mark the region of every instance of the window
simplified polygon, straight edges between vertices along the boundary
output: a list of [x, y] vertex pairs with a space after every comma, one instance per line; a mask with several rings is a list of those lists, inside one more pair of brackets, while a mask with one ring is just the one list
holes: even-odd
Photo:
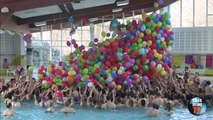
[[170, 6], [171, 20], [171, 22], [173, 27], [180, 27], [180, 12], [181, 6], [180, 5], [180, 1], [178, 1], [174, 3]]
[[195, 11], [194, 9], [195, 15], [195, 26], [206, 26], [206, 0], [195, 0]]
[[[193, 0], [182, 0], [182, 15], [181, 13], [182, 17], [182, 27], [193, 27]], [[174, 14], [173, 12], [172, 14]]]

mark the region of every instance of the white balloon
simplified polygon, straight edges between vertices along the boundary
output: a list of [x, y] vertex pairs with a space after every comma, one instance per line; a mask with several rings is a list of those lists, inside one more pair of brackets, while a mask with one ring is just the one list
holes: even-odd
[[123, 66], [121, 66], [120, 69], [122, 71], [124, 71], [125, 70]]
[[89, 87], [92, 87], [93, 85], [94, 84], [90, 82], [86, 85]]
[[120, 76], [122, 74], [122, 70], [119, 69], [117, 72]]
[[144, 63], [146, 64], [149, 63], [149, 59], [146, 59]]
[[157, 69], [161, 69], [162, 67], [161, 63], [160, 65], [159, 63], [157, 66]]
[[147, 43], [148, 42], [144, 41], [142, 43], [143, 47], [146, 47]]

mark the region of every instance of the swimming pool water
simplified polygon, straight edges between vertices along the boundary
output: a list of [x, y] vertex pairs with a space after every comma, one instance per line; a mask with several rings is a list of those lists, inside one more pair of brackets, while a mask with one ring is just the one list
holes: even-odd
[[2, 115], [2, 111], [5, 109], [5, 105], [1, 100], [0, 109], [1, 114], [0, 116], [0, 120], [213, 120], [213, 108], [207, 108], [207, 112], [200, 116], [195, 116], [189, 113], [187, 109], [185, 108], [179, 108], [174, 110], [173, 114], [169, 115], [171, 116], [165, 115], [161, 115], [157, 117], [147, 117], [145, 114], [147, 108], [126, 108], [111, 110], [104, 110], [89, 108], [83, 108], [79, 106], [74, 106], [75, 110], [76, 108], [76, 113], [70, 114], [65, 114], [60, 112], [59, 110], [60, 110], [62, 106], [60, 105], [56, 106], [56, 111], [53, 113], [45, 113], [46, 108], [41, 108], [37, 106], [34, 105], [33, 102], [26, 102], [22, 103], [22, 107], [20, 108], [14, 109], [16, 114], [14, 115], [16, 116], [6, 117]]

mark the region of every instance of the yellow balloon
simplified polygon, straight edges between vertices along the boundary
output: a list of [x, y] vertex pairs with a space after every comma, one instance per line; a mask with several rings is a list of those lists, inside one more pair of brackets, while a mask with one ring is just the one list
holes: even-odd
[[159, 6], [158, 2], [154, 2], [154, 7], [156, 8], [160, 7]]
[[52, 72], [52, 68], [47, 68], [47, 72], [51, 73]]
[[152, 35], [152, 37], [155, 37], [156, 36], [156, 32], [153, 32]]
[[48, 63], [48, 65], [52, 64], [52, 63], [49, 59], [47, 63]]
[[142, 18], [145, 19], [147, 18], [147, 13], [144, 12], [142, 15]]
[[142, 31], [139, 35], [140, 38], [143, 38], [144, 37], [144, 33]]
[[163, 26], [162, 25], [162, 22], [158, 22], [157, 25], [159, 27]]
[[102, 37], [105, 37], [106, 36], [106, 32], [103, 31], [101, 34]]
[[151, 30], [150, 29], [146, 29], [146, 34], [150, 35], [151, 34]]
[[152, 45], [152, 41], [150, 40], [148, 40], [147, 43], [148, 46], [151, 46]]
[[171, 25], [167, 25], [165, 26], [166, 30], [170, 30], [171, 27], [169, 26]]
[[117, 85], [117, 90], [121, 90], [122, 86], [121, 85]]
[[127, 20], [126, 23], [129, 24], [132, 22], [129, 20]]
[[166, 74], [167, 74], [165, 70], [164, 70], [160, 72], [161, 76], [166, 76]]

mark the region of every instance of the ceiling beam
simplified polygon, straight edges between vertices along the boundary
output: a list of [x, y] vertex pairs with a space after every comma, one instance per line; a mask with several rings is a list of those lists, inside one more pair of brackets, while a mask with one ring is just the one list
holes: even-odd
[[[69, 13], [62, 13], [47, 15], [35, 17], [28, 18], [22, 19], [17, 19], [17, 24], [19, 25], [23, 24], [36, 23], [34, 22], [48, 21], [52, 20], [56, 21], [60, 19], [66, 19], [71, 16], [75, 18], [75, 17], [82, 16], [89, 16], [86, 14], [94, 14], [102, 12], [103, 13], [102, 17], [103, 16], [105, 11], [110, 11], [111, 14], [112, 9], [117, 8], [118, 8], [116, 4], [108, 4], [110, 5], [105, 5], [96, 7], [81, 9], [79, 10], [75, 10]], [[131, 7], [133, 8], [130, 10], [135, 10], [133, 9], [136, 5], [137, 6], [143, 5], [143, 8], [147, 8], [146, 7], [145, 5], [150, 4], [152, 4], [153, 7], [153, 2], [157, 0], [131, 0], [128, 6], [123, 6], [123, 10], [124, 9]], [[142, 8], [141, 6], [140, 8]]]
[[1, 3], [0, 8], [6, 7], [10, 8], [8, 9], [11, 10], [15, 12], [16, 11], [20, 11], [24, 10], [37, 8], [49, 6], [56, 5], [58, 5], [72, 2], [81, 1], [79, 0], [15, 0], [15, 2], [14, 2], [11, 0], [10, 1], [12, 2], [9, 2]]
[[[102, 11], [100, 11], [86, 12], [88, 13], [83, 15], [77, 16], [73, 16], [73, 17], [77, 23], [78, 20], [79, 21], [81, 21], [82, 17], [91, 18], [93, 18], [107, 15], [111, 15], [113, 14], [111, 9], [106, 9]], [[150, 4], [138, 4], [131, 6], [126, 6], [124, 9], [123, 7], [123, 12], [131, 11], [145, 8], [149, 8], [153, 6], [153, 3], [148, 3]], [[69, 18], [63, 18], [61, 19], [54, 20], [48, 21], [47, 20], [47, 25], [57, 24], [60, 23], [65, 23], [69, 21], [67, 19]], [[30, 26], [31, 27], [35, 27], [32, 23]], [[121, 14], [119, 13], [113, 13], [116, 14]]]

